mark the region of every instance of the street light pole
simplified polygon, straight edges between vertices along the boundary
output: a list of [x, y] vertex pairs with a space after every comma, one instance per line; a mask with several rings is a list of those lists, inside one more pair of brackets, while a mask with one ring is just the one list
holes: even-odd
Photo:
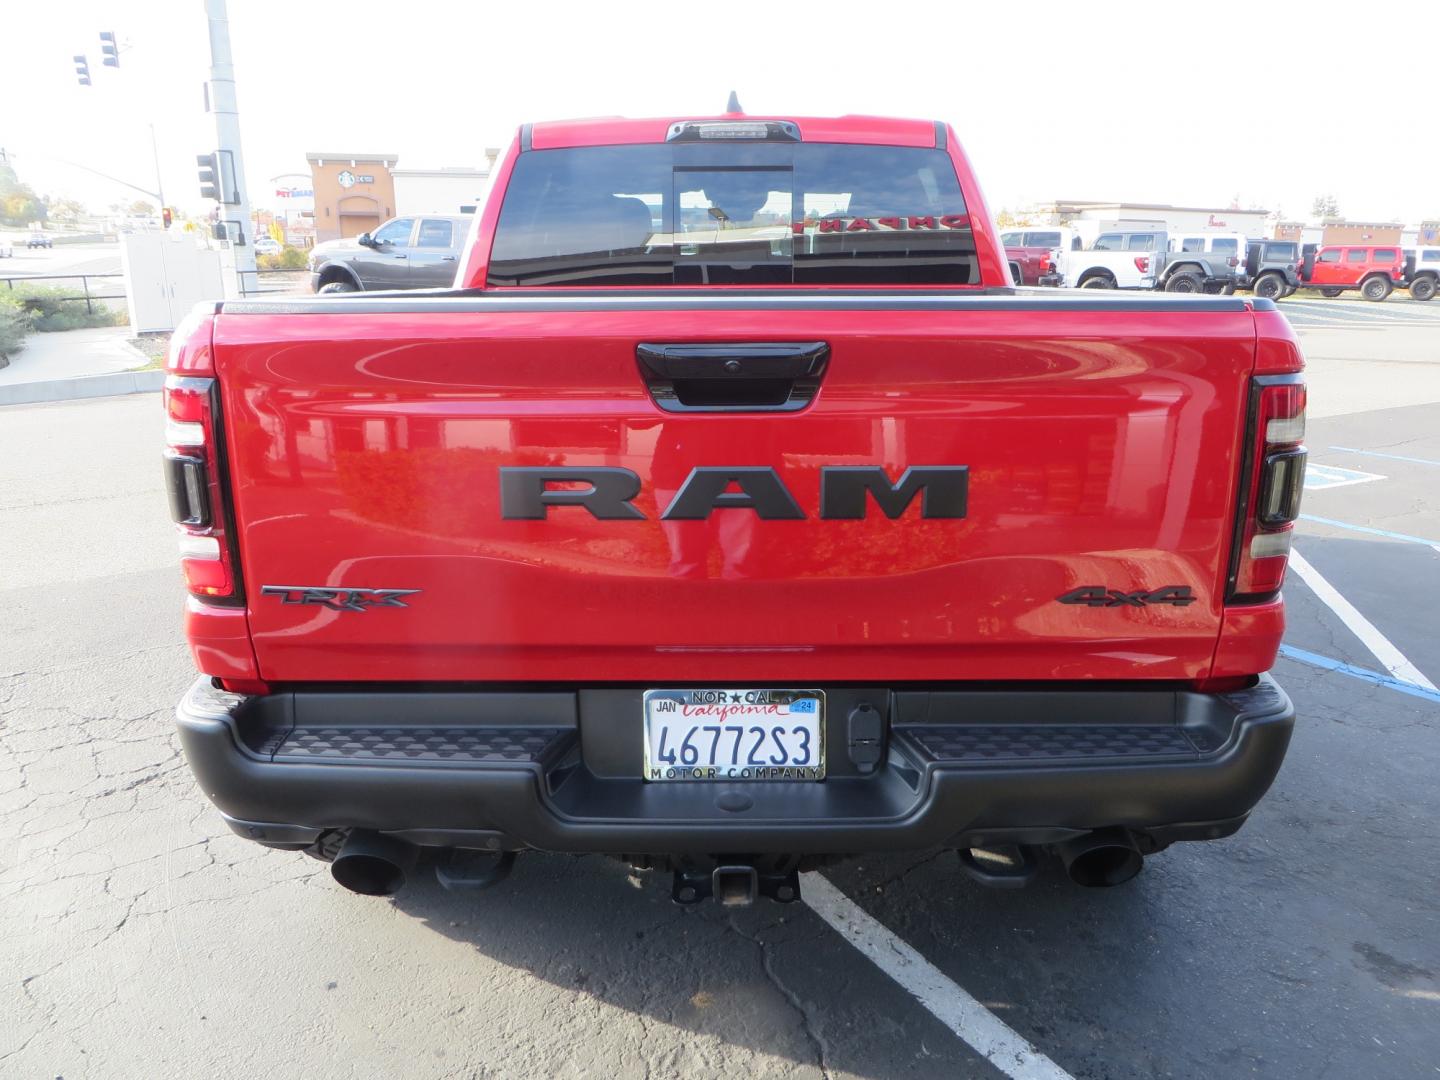
[[155, 167], [157, 190], [157, 195], [162, 213], [166, 205], [163, 194], [163, 184], [161, 178], [161, 172], [154, 124], [150, 122], [149, 127], [152, 146], [152, 153]]
[[215, 119], [217, 150], [228, 152], [233, 163], [234, 181], [237, 203], [221, 206], [222, 220], [227, 221], [226, 230], [230, 240], [235, 272], [234, 293], [242, 296], [255, 288], [255, 261], [250, 210], [243, 162], [234, 69], [229, 36], [226, 0], [204, 0], [208, 20], [211, 57], [210, 82], [210, 107]]

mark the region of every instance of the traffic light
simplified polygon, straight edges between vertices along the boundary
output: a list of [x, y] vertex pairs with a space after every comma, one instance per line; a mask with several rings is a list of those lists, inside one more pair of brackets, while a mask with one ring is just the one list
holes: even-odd
[[118, 49], [114, 32], [101, 32], [99, 36], [102, 44], [102, 62], [104, 66], [119, 68]]
[[73, 58], [78, 81], [80, 86], [88, 86], [92, 85], [87, 58], [83, 55], [75, 55]]
[[173, 210], [169, 207], [162, 207], [162, 218], [163, 228], [168, 230], [171, 226], [173, 222]]
[[203, 154], [196, 157], [202, 197], [219, 201], [220, 196], [217, 183], [218, 168], [215, 154]]
[[196, 155], [202, 198], [212, 199], [222, 204], [233, 205], [240, 203], [231, 152], [218, 150], [210, 154]]

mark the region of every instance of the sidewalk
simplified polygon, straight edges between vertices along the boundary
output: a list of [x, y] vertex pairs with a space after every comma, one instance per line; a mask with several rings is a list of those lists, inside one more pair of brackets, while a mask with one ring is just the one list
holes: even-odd
[[25, 348], [11, 358], [8, 366], [0, 369], [0, 405], [32, 403], [121, 394], [160, 389], [165, 375], [160, 371], [134, 371], [149, 362], [146, 356], [128, 344], [129, 327], [107, 327], [48, 333], [32, 333], [26, 337]]
[[125, 326], [83, 329], [48, 333], [31, 332], [25, 339], [25, 347], [11, 358], [8, 366], [0, 369], [0, 386], [132, 370], [147, 363], [149, 359], [126, 343], [131, 328]]

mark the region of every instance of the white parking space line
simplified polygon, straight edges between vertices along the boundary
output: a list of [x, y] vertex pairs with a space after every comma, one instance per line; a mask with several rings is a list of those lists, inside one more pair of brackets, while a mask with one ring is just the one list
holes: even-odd
[[1288, 563], [1307, 585], [1345, 624], [1376, 658], [1389, 673], [1396, 678], [1433, 691], [1438, 688], [1414, 664], [1347, 600], [1297, 551], [1292, 549]]
[[1067, 1073], [902, 940], [858, 906], [817, 871], [802, 874], [802, 898], [824, 920], [932, 1014], [1006, 1076], [1019, 1080], [1074, 1080]]

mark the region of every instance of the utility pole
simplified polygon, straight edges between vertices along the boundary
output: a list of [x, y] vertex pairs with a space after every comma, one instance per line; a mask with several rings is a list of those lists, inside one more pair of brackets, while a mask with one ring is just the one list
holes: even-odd
[[221, 205], [221, 218], [230, 241], [235, 281], [231, 285], [236, 296], [255, 291], [257, 281], [250, 210], [243, 163], [234, 70], [229, 34], [226, 0], [203, 0], [208, 20], [211, 57], [209, 93], [210, 108], [215, 120], [217, 155], [228, 154], [233, 167], [234, 203]]

